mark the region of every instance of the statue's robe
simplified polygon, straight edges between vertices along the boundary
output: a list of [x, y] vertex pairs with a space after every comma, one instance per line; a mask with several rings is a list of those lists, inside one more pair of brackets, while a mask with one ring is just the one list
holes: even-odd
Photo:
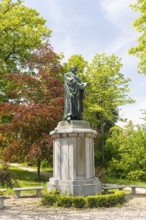
[[66, 120], [69, 116], [72, 120], [82, 120], [83, 104], [82, 102], [84, 94], [84, 85], [80, 79], [79, 79], [78, 75], [76, 75], [71, 72], [67, 73], [66, 73], [64, 77], [64, 83], [65, 95], [64, 100], [65, 104], [64, 111], [64, 117]]

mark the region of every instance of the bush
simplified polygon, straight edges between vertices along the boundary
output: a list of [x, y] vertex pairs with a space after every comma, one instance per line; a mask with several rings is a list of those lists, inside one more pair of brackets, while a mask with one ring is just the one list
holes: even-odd
[[56, 205], [62, 207], [66, 208], [71, 207], [72, 207], [73, 199], [73, 197], [71, 196], [64, 196], [60, 195], [59, 197], [58, 195], [58, 198], [56, 202]]
[[49, 206], [54, 206], [56, 202], [58, 199], [57, 193], [55, 196], [55, 194], [47, 193], [45, 194], [44, 194], [41, 203], [42, 201], [42, 205]]
[[98, 207], [97, 204], [97, 197], [95, 196], [88, 196], [86, 200], [87, 202], [87, 207], [91, 208], [95, 208]]
[[77, 208], [81, 208], [85, 207], [86, 203], [86, 201], [85, 197], [79, 196], [75, 197], [73, 197], [73, 207]]
[[50, 160], [43, 159], [45, 160], [42, 160], [41, 164], [41, 168], [48, 168], [53, 166], [52, 162], [52, 158], [48, 159]]
[[134, 170], [136, 171], [132, 171], [128, 173], [127, 178], [127, 179], [137, 181], [145, 181], [146, 179], [146, 172], [142, 170]]
[[12, 182], [10, 176], [10, 172], [7, 165], [4, 164], [2, 168], [0, 170], [0, 185], [3, 186], [7, 186], [11, 187], [12, 186]]
[[108, 195], [104, 195], [86, 196], [88, 197], [80, 196], [74, 196], [60, 195], [57, 190], [52, 193], [48, 193], [43, 196], [42, 201], [42, 205], [50, 206], [54, 206], [65, 207], [65, 208], [69, 207], [82, 208], [86, 207], [90, 208], [105, 207], [111, 207], [121, 203], [124, 202], [124, 198], [125, 196], [124, 192], [118, 192]]
[[123, 202], [124, 202], [124, 196], [125, 196], [124, 192], [118, 192], [113, 194], [107, 195], [102, 195], [92, 196], [88, 196], [86, 200], [87, 200], [87, 207], [91, 208], [102, 207], [111, 207]]
[[3, 193], [0, 189], [0, 196], [4, 195], [3, 194]]

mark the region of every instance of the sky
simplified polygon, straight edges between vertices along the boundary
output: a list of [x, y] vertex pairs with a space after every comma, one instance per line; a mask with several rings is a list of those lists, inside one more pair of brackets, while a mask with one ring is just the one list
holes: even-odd
[[[144, 122], [140, 119], [142, 115], [141, 109], [146, 109], [145, 91], [146, 85], [146, 76], [140, 75], [137, 68], [138, 58], [128, 54], [128, 51], [131, 47], [136, 45], [139, 34], [132, 25], [136, 18], [138, 18], [138, 13], [136, 13], [128, 6], [137, 0], [64, 0], [24, 0], [24, 4], [29, 7], [36, 9], [40, 14], [40, 15], [46, 19], [48, 28], [52, 30], [50, 41], [53, 48], [56, 53], [63, 53], [66, 60], [73, 54], [81, 54], [86, 60], [91, 61], [95, 54], [104, 52], [108, 55], [114, 54], [122, 59], [123, 66], [121, 71], [125, 76], [130, 78], [131, 82], [129, 85], [130, 91], [129, 96], [136, 101], [134, 104], [128, 104], [121, 108], [120, 112], [120, 116], [129, 120], [132, 120], [135, 125]], [[124, 124], [118, 123], [122, 126]]]

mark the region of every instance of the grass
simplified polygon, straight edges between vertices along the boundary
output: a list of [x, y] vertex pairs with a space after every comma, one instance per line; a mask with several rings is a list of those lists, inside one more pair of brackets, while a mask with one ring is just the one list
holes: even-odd
[[[47, 182], [49, 181], [48, 177], [41, 176], [41, 178], [39, 179], [37, 178], [37, 174], [27, 171], [17, 167], [10, 167], [9, 170], [10, 170], [10, 174], [12, 182], [12, 188], [10, 187], [4, 186], [4, 187], [0, 185], [1, 188], [6, 188], [7, 190], [5, 194], [6, 195], [14, 195], [13, 188], [22, 187], [41, 186], [45, 187], [44, 188], [44, 190], [42, 190], [42, 193], [45, 193], [47, 190]], [[33, 190], [32, 193], [34, 193]]]
[[[112, 178], [114, 179], [110, 178], [107, 178], [106, 180], [106, 184], [111, 184], [126, 185], [133, 185], [146, 186], [146, 182], [135, 181], [133, 180], [120, 179]], [[102, 180], [101, 181], [102, 183]], [[104, 182], [105, 184], [105, 181]]]
[[[0, 188], [6, 188], [7, 190], [5, 194], [11, 195], [15, 194], [14, 193], [12, 189], [16, 187], [24, 187], [39, 186], [43, 186], [44, 188], [44, 190], [42, 190], [42, 194], [43, 193], [47, 192], [47, 183], [49, 180], [49, 178], [44, 176], [41, 176], [41, 180], [37, 178], [37, 174], [29, 171], [23, 170], [21, 168], [17, 167], [10, 166], [9, 168], [12, 181], [12, 188], [8, 187], [4, 187], [0, 185]], [[122, 179], [116, 179], [108, 178], [107, 178], [105, 183], [105, 181], [101, 179], [102, 184], [110, 184], [127, 185], [134, 185], [145, 186], [146, 184], [146, 182], [141, 182], [133, 181]], [[48, 168], [44, 169], [41, 169], [41, 171], [48, 172], [52, 172], [52, 168]], [[2, 168], [2, 164], [0, 162], [0, 168]], [[26, 166], [26, 164], [22, 164], [22, 166]], [[35, 168], [37, 167], [31, 166], [31, 168]]]

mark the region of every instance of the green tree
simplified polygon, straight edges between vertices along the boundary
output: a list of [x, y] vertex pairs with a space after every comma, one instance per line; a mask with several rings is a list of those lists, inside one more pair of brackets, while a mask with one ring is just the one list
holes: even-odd
[[131, 121], [123, 128], [118, 127], [120, 128], [115, 127], [111, 129], [111, 134], [110, 138], [107, 139], [106, 144], [106, 149], [109, 149], [109, 153], [111, 150], [113, 151], [111, 157], [107, 166], [108, 172], [112, 177], [117, 178], [123, 178], [131, 180], [140, 180], [145, 181], [146, 179], [146, 130], [142, 127], [138, 126], [136, 130], [134, 127]]
[[136, 47], [132, 47], [129, 51], [130, 54], [136, 55], [139, 59], [140, 60], [138, 65], [139, 69], [139, 73], [145, 74], [146, 76], [146, 0], [137, 0], [135, 4], [131, 5], [131, 6], [135, 12], [140, 12], [140, 15], [138, 19], [137, 18], [133, 24], [137, 31], [141, 33], [140, 37], [138, 39], [138, 45]]
[[115, 125], [119, 117], [118, 113], [121, 106], [134, 101], [128, 97], [129, 88], [128, 87], [129, 79], [125, 79], [123, 74], [119, 72], [122, 66], [121, 59], [113, 55], [109, 56], [105, 54], [96, 54], [92, 60], [92, 61], [87, 67], [85, 74], [86, 81], [88, 84], [86, 91], [85, 105], [84, 116], [87, 121], [90, 121], [91, 125], [100, 132], [101, 136], [100, 140], [100, 144], [102, 156], [102, 160], [104, 163], [104, 141], [108, 132], [111, 127]]
[[[45, 26], [46, 22], [44, 18], [40, 17], [39, 13], [35, 10], [27, 7], [23, 5], [23, 1], [19, 0], [14, 2], [11, 0], [1, 0], [0, 3], [0, 52], [1, 50], [0, 57], [0, 74], [7, 72], [11, 72], [15, 71], [30, 58], [31, 51], [41, 45], [43, 41], [46, 41], [50, 35], [51, 31]], [[20, 72], [20, 67], [19, 70]]]
[[71, 70], [69, 69], [73, 66], [76, 66], [78, 71], [79, 76], [83, 78], [84, 76], [83, 74], [85, 69], [87, 65], [87, 61], [84, 59], [82, 55], [77, 54], [73, 54], [68, 60], [68, 62], [63, 64], [64, 70], [64, 72], [67, 72]]

